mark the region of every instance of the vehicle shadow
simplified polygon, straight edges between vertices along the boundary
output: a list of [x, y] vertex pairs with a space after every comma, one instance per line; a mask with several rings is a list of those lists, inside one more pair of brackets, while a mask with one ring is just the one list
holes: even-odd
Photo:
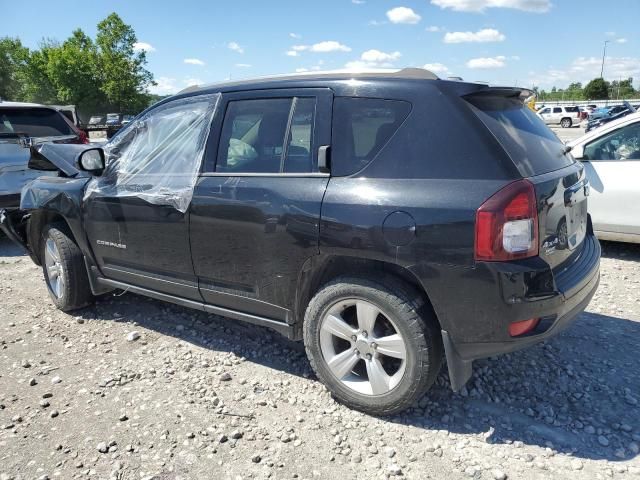
[[[640, 322], [585, 311], [572, 327], [557, 337], [526, 350], [475, 362], [473, 377], [459, 394], [451, 391], [445, 365], [431, 390], [414, 407], [399, 415], [386, 418], [394, 423], [431, 430], [439, 430], [484, 437], [490, 443], [509, 443], [520, 442], [571, 454], [575, 457], [616, 461], [628, 460], [637, 454], [629, 447], [632, 442], [640, 443], [640, 362], [637, 357], [640, 346]], [[85, 318], [128, 322], [134, 321], [140, 326], [213, 351], [233, 353], [249, 361], [305, 378], [314, 377], [301, 342], [293, 342], [267, 329], [130, 294], [104, 297], [96, 305], [81, 312]]]
[[627, 243], [607, 241], [600, 241], [602, 249], [602, 257], [607, 258], [612, 258], [620, 260], [640, 261], [640, 244]]
[[26, 251], [18, 245], [9, 239], [4, 233], [0, 231], [0, 257], [15, 257], [22, 256], [26, 255]]

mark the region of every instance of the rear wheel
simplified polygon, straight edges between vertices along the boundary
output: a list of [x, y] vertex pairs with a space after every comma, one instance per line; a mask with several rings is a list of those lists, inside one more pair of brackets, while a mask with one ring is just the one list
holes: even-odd
[[376, 415], [394, 414], [409, 407], [429, 389], [439, 372], [442, 359], [442, 346], [436, 320], [427, 311], [421, 298], [396, 280], [377, 281], [355, 278], [340, 278], [324, 286], [310, 302], [305, 316], [304, 333], [305, 347], [313, 369], [337, 400], [350, 407]]
[[93, 302], [94, 298], [91, 292], [82, 254], [65, 225], [61, 224], [47, 226], [43, 234], [42, 247], [42, 263], [44, 275], [49, 294], [56, 307], [65, 312], [83, 307]]
[[569, 118], [563, 118], [560, 123], [562, 128], [570, 128], [572, 125], [572, 120]]

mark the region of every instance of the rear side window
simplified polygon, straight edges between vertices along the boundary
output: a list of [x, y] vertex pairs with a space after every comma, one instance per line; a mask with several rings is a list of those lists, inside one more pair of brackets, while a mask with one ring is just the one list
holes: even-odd
[[334, 100], [333, 114], [331, 167], [332, 175], [339, 176], [349, 175], [358, 172], [368, 164], [382, 149], [398, 129], [409, 113], [411, 109], [410, 103], [403, 101], [363, 98], [339, 97]]
[[315, 110], [315, 97], [276, 98], [229, 101], [225, 115], [216, 166], [216, 172], [235, 173], [308, 173], [312, 171], [312, 152]]
[[516, 98], [497, 96], [471, 96], [466, 99], [474, 106], [473, 110], [497, 139], [515, 164], [521, 174], [525, 177], [541, 174], [562, 168], [574, 163], [573, 157], [564, 153], [564, 145], [543, 122], [537, 115]]
[[42, 108], [0, 108], [0, 134], [22, 134], [32, 137], [43, 137], [58, 136], [75, 135], [69, 124], [59, 112], [53, 110]]
[[569, 113], [577, 113], [579, 112], [579, 108], [576, 106], [572, 106], [568, 107], [565, 107], [565, 111]]
[[553, 113], [562, 113], [562, 108], [560, 107], [554, 107], [553, 109]]

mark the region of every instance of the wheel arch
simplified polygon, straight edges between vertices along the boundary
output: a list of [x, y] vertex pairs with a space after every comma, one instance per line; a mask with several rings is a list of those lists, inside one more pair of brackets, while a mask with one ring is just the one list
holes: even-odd
[[413, 272], [406, 268], [396, 264], [378, 260], [347, 256], [336, 255], [312, 257], [305, 264], [300, 275], [296, 296], [294, 323], [296, 331], [301, 333], [306, 307], [311, 299], [323, 285], [340, 276], [352, 276], [370, 278], [379, 278], [383, 277], [396, 279], [411, 289], [415, 294], [420, 296], [424, 302], [424, 306], [438, 323], [438, 329], [442, 328], [427, 291]]

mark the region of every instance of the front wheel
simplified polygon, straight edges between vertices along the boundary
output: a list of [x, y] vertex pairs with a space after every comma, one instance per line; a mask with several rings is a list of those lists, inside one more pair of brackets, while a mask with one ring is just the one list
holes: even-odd
[[340, 278], [324, 286], [310, 302], [305, 316], [304, 331], [304, 342], [311, 366], [336, 399], [352, 408], [376, 415], [390, 415], [408, 408], [426, 392], [433, 383], [440, 369], [442, 358], [442, 345], [437, 323], [421, 298], [403, 284], [392, 279], [383, 281], [355, 278]]
[[41, 258], [44, 275], [50, 297], [58, 309], [65, 311], [74, 310], [86, 306], [93, 302], [94, 298], [91, 292], [82, 253], [65, 225], [55, 224], [47, 227], [43, 233]]
[[561, 120], [561, 127], [564, 128], [570, 128], [572, 125], [572, 120], [569, 118], [565, 118]]

